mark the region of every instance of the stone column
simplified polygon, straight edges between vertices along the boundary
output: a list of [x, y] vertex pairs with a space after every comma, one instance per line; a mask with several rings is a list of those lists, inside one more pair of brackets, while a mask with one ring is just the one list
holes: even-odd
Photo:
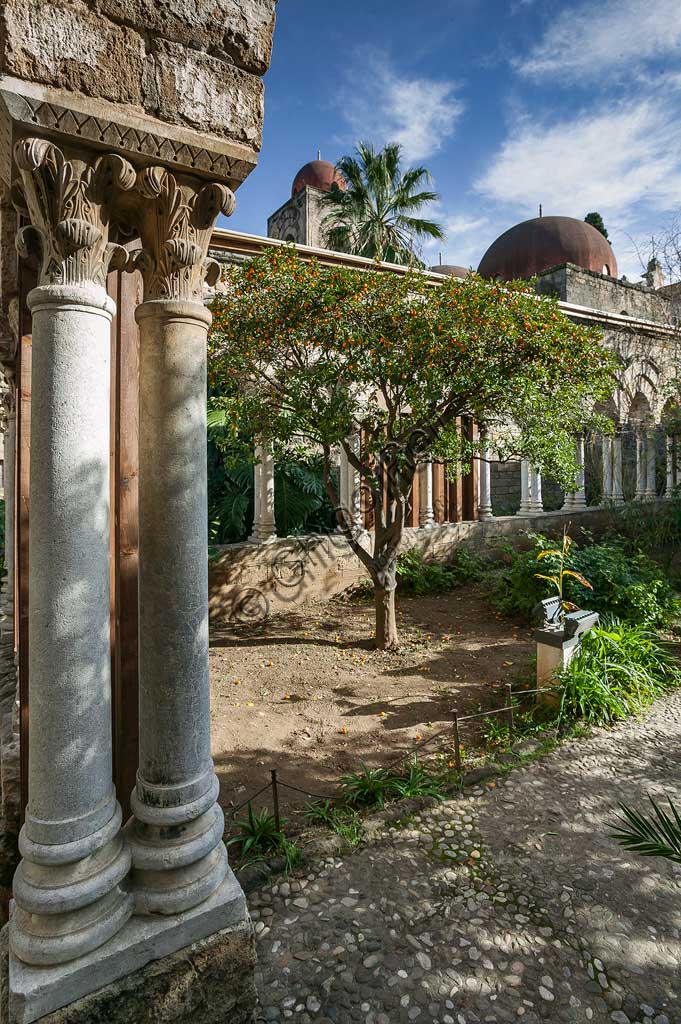
[[493, 514], [491, 498], [491, 481], [490, 450], [486, 440], [483, 440], [483, 444], [480, 457], [478, 464], [479, 468], [479, 488], [478, 517], [480, 521], [488, 520], [493, 518]]
[[675, 454], [674, 450], [675, 446], [673, 436], [667, 436], [666, 441], [666, 478], [665, 497], [672, 498], [675, 485], [674, 458]]
[[611, 502], [613, 499], [613, 440], [610, 436], [602, 435], [602, 494], [603, 502]]
[[254, 517], [253, 530], [249, 540], [253, 544], [269, 543], [277, 539], [274, 503], [274, 459], [270, 448], [266, 445], [257, 445], [255, 451], [256, 464], [254, 468]]
[[[353, 529], [362, 529], [361, 497], [360, 476], [359, 472], [346, 457], [347, 473], [346, 489], [347, 495], [347, 506], [350, 516]], [[359, 432], [355, 430], [349, 439], [349, 444], [352, 454], [359, 458], [361, 441]], [[432, 470], [431, 473], [431, 498], [430, 502], [432, 510]]]
[[587, 493], [585, 487], [585, 474], [584, 470], [585, 462], [585, 444], [584, 435], [580, 434], [576, 441], [577, 445], [577, 462], [578, 466], [577, 489], [572, 496], [571, 511], [576, 512], [587, 508]]
[[612, 492], [611, 499], [613, 503], [618, 505], [624, 503], [623, 480], [623, 463], [622, 434], [619, 430], [612, 439]]
[[657, 438], [654, 426], [646, 432], [646, 484], [645, 497], [650, 500], [656, 499], [657, 495], [656, 470], [656, 442]]
[[543, 514], [542, 482], [541, 474], [534, 466], [530, 466], [530, 509], [533, 514]]
[[139, 706], [140, 736], [138, 780], [131, 798], [133, 817], [126, 828], [133, 857], [132, 887], [137, 914], [174, 915], [195, 907], [216, 892], [228, 875], [227, 851], [222, 839], [225, 820], [217, 800], [219, 787], [210, 752], [208, 632], [206, 429], [206, 340], [211, 317], [202, 300], [204, 278], [214, 285], [220, 270], [206, 256], [211, 232], [219, 212], [231, 213], [235, 202], [228, 188], [176, 177], [164, 168], [152, 167], [139, 172], [135, 189], [137, 204], [129, 215], [140, 231], [142, 250], [132, 262], [143, 274], [145, 300], [135, 311], [140, 330], [139, 502], [140, 604]]
[[94, 166], [81, 159], [68, 160], [54, 144], [31, 138], [16, 145], [15, 155], [24, 190], [14, 198], [31, 223], [17, 237], [21, 253], [39, 255], [42, 263], [39, 285], [27, 296], [33, 319], [31, 438], [31, 537], [29, 629], [30, 647], [29, 800], [18, 846], [23, 857], [14, 879], [15, 910], [10, 927], [10, 945], [15, 956], [31, 965], [53, 965], [72, 960], [102, 945], [122, 927], [132, 913], [132, 899], [120, 886], [131, 865], [121, 832], [121, 812], [113, 788], [110, 691], [109, 472], [110, 325], [115, 308], [104, 287], [111, 257], [122, 258], [126, 253], [108, 244], [108, 199], [114, 184], [130, 188], [135, 173], [120, 157], [103, 158]]
[[432, 462], [421, 463], [419, 470], [419, 526], [423, 528], [429, 528], [435, 526], [435, 519], [433, 505], [433, 466]]
[[641, 500], [645, 498], [647, 485], [647, 471], [645, 445], [645, 433], [643, 428], [639, 428], [636, 433], [636, 484], [635, 497]]
[[531, 468], [528, 459], [521, 459], [521, 500], [518, 515], [528, 515], [532, 512], [531, 497]]
[[2, 580], [0, 634], [0, 717], [12, 712], [16, 698], [16, 688], [17, 676], [14, 654], [14, 520], [15, 486], [16, 410], [16, 393], [14, 380], [5, 373], [7, 381], [3, 438], [4, 446], [5, 551], [4, 558], [4, 576]]

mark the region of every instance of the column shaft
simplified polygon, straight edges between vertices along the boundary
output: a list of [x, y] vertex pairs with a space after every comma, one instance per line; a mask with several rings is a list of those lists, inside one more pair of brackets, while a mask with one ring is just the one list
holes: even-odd
[[532, 465], [530, 468], [530, 506], [532, 513], [539, 514], [543, 513], [542, 480], [541, 473]]
[[433, 467], [432, 462], [426, 462], [419, 465], [419, 526], [423, 528], [428, 528], [435, 525], [435, 519], [433, 505]]
[[518, 515], [528, 515], [532, 511], [531, 498], [531, 468], [528, 459], [521, 459], [521, 500]]
[[602, 497], [604, 502], [611, 502], [613, 498], [613, 438], [602, 434]]
[[109, 557], [109, 447], [110, 327], [114, 306], [101, 286], [50, 286], [36, 288], [28, 297], [33, 316], [30, 503], [31, 521], [29, 660], [31, 695], [29, 775], [29, 802], [19, 844], [23, 859], [13, 880], [16, 906], [10, 943], [16, 956], [32, 964], [53, 964], [71, 960], [101, 945], [122, 926], [132, 912], [131, 899], [118, 888], [131, 863], [120, 832], [121, 814], [112, 783]]
[[133, 855], [133, 888], [137, 913], [177, 913], [201, 903], [220, 885], [227, 871], [227, 854], [222, 839], [224, 820], [217, 799], [219, 788], [210, 753], [208, 635], [206, 431], [206, 337], [211, 315], [200, 304], [188, 301], [145, 301], [135, 312], [140, 328], [139, 548], [140, 646], [139, 710], [141, 725], [139, 771], [131, 803], [134, 817], [127, 828]]
[[636, 483], [635, 498], [642, 499], [646, 496], [647, 478], [646, 458], [645, 445], [645, 436], [642, 430], [638, 430], [636, 434]]
[[583, 436], [578, 436], [576, 440], [576, 458], [578, 466], [578, 470], [577, 489], [574, 493], [571, 508], [574, 510], [586, 509], [587, 505], [585, 486], [585, 440]]
[[672, 498], [675, 485], [674, 448], [674, 439], [671, 435], [666, 438], [666, 480], [665, 497]]
[[256, 464], [254, 468], [254, 522], [250, 542], [258, 544], [277, 540], [274, 504], [274, 461], [270, 448], [265, 445], [257, 445], [255, 450]]
[[481, 521], [493, 518], [493, 514], [491, 498], [491, 482], [490, 449], [485, 442], [481, 451], [480, 459], [478, 463], [479, 469], [479, 490], [478, 517]]
[[648, 430], [646, 437], [646, 498], [653, 499], [657, 497], [656, 466], [656, 443], [657, 437], [655, 428]]
[[621, 504], [624, 502], [623, 481], [623, 462], [622, 435], [619, 431], [615, 435], [612, 441], [612, 500], [614, 504]]

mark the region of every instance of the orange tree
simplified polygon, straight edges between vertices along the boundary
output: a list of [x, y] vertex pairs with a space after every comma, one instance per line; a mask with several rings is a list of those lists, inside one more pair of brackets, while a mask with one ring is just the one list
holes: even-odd
[[[398, 646], [395, 612], [396, 567], [415, 470], [421, 462], [447, 460], [466, 472], [479, 450], [479, 442], [464, 440], [457, 428], [457, 417], [468, 416], [493, 435], [499, 458], [527, 457], [546, 474], [570, 487], [575, 482], [574, 437], [592, 419], [591, 409], [612, 390], [613, 364], [594, 331], [570, 323], [553, 299], [537, 296], [528, 282], [499, 285], [471, 276], [464, 281], [451, 278], [435, 288], [416, 270], [400, 275], [375, 270], [365, 271], [301, 261], [291, 248], [273, 250], [227, 272], [225, 293], [215, 298], [209, 346], [209, 376], [213, 407], [226, 427], [224, 443], [232, 449], [257, 436], [281, 458], [307, 447], [323, 454], [325, 487], [345, 536], [373, 580], [376, 608], [376, 645], [381, 648]], [[332, 469], [339, 446], [357, 472], [375, 523], [372, 537], [355, 527], [347, 510], [341, 508]], [[360, 430], [362, 448], [358, 453], [347, 439]]]

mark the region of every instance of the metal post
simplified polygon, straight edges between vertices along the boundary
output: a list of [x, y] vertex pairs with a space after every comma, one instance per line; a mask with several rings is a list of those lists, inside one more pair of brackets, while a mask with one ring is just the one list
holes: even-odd
[[455, 710], [453, 714], [454, 718], [455, 754], [455, 764], [457, 772], [461, 773], [462, 768], [461, 761], [460, 743], [459, 724], [458, 718], [459, 720], [458, 712]]
[[277, 832], [281, 832], [281, 823], [278, 792], [277, 775], [276, 769], [272, 769], [271, 772], [273, 803], [273, 809], [275, 821], [275, 827]]
[[514, 724], [513, 705], [512, 684], [506, 684], [506, 689], [508, 704], [508, 715], [509, 737], [511, 743], [513, 742], [514, 734]]

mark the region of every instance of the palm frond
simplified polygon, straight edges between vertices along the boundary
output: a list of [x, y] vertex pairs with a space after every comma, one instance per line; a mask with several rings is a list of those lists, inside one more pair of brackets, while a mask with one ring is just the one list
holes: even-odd
[[620, 804], [621, 813], [615, 822], [607, 822], [608, 827], [614, 830], [611, 835], [620, 845], [642, 856], [653, 857], [661, 857], [681, 864], [681, 817], [672, 800], [668, 799], [671, 814], [666, 812], [652, 796], [648, 796], [654, 812], [646, 814], [624, 804]]

